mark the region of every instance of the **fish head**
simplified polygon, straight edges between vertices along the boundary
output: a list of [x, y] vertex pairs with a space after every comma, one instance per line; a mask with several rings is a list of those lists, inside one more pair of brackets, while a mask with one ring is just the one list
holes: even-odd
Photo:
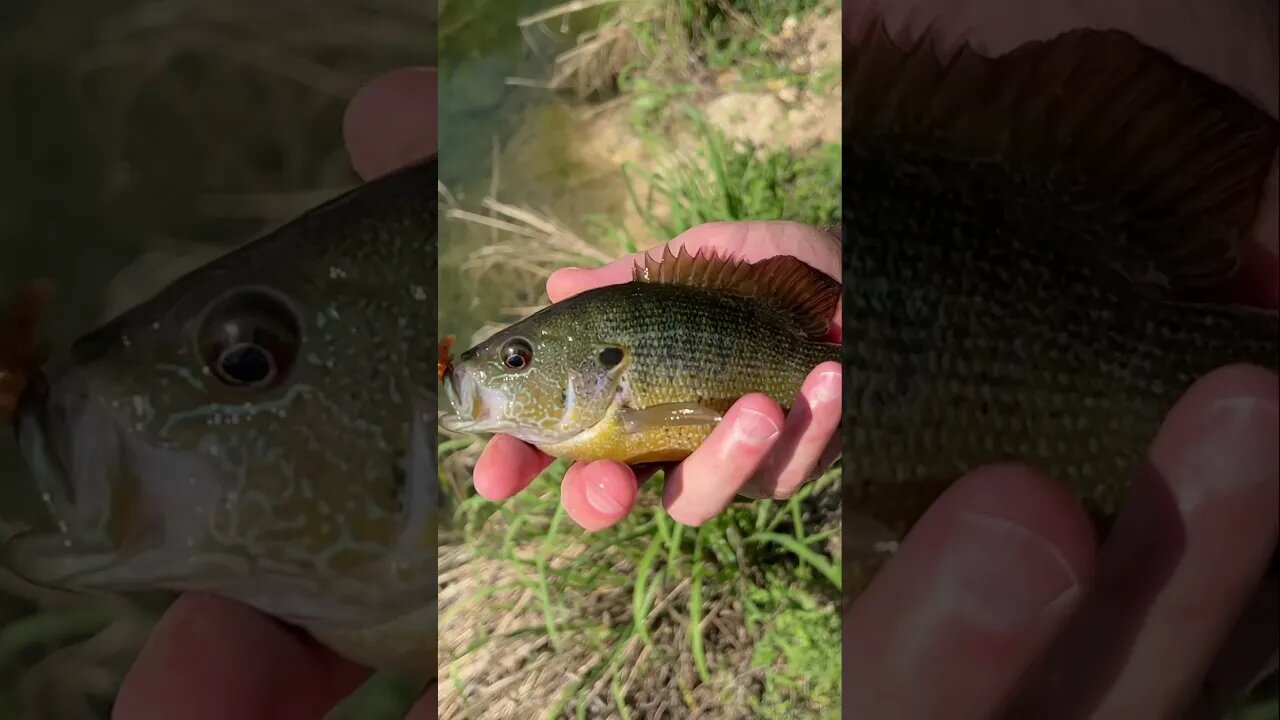
[[574, 324], [572, 311], [554, 305], [503, 330], [461, 354], [445, 371], [444, 390], [455, 411], [440, 418], [441, 426], [456, 432], [509, 434], [536, 446], [560, 442], [576, 436], [601, 422], [626, 391], [625, 374], [632, 355], [624, 343], [599, 339], [590, 322]]
[[[15, 424], [19, 446], [54, 522], [10, 539], [5, 548], [8, 565], [36, 584], [77, 589], [125, 590], [159, 588], [214, 591], [302, 625], [359, 623], [402, 612], [430, 597], [435, 574], [423, 556], [435, 538], [434, 443], [435, 389], [430, 365], [435, 308], [419, 285], [435, 281], [434, 246], [410, 255], [408, 242], [379, 233], [349, 239], [341, 231], [327, 243], [288, 227], [189, 273], [73, 344], [68, 357], [24, 390]], [[434, 180], [421, 193], [433, 202]], [[325, 227], [342, 230], [340, 215]]]

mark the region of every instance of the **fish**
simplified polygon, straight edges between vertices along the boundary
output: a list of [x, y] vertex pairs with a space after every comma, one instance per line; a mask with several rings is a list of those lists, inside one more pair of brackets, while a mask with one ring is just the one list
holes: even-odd
[[901, 538], [954, 480], [985, 463], [1025, 462], [1071, 485], [1104, 532], [1124, 501], [1166, 414], [1194, 381], [1218, 367], [1244, 363], [1275, 371], [1280, 363], [1280, 326], [1275, 311], [1246, 305], [1240, 297], [1252, 224], [1280, 134], [1276, 120], [1235, 92], [1122, 31], [1081, 28], [990, 58], [967, 46], [943, 52], [929, 32], [913, 43], [898, 43], [877, 20], [845, 39], [843, 266], [845, 344], [842, 432], [845, 522], [870, 517]]
[[80, 591], [205, 591], [235, 600], [301, 628], [338, 654], [369, 667], [424, 680], [434, 677], [436, 664], [436, 523], [435, 426], [437, 388], [430, 364], [435, 348], [437, 265], [437, 163], [433, 156], [356, 187], [173, 281], [145, 300], [82, 336], [25, 382], [12, 422], [20, 452], [48, 508], [49, 528], [32, 527], [6, 540], [4, 563], [37, 585]]
[[680, 461], [704, 441], [736, 399], [760, 391], [789, 411], [806, 376], [817, 364], [840, 359], [840, 346], [827, 340], [840, 296], [839, 281], [791, 256], [778, 256], [751, 263], [702, 249], [695, 254], [682, 247], [677, 254], [668, 245], [658, 257], [647, 253], [634, 265], [631, 282], [597, 287], [553, 304], [505, 328], [461, 354], [446, 367], [442, 385], [454, 411], [440, 417], [441, 427], [458, 433], [504, 433], [528, 442], [550, 456], [584, 461], [613, 460], [634, 464]]

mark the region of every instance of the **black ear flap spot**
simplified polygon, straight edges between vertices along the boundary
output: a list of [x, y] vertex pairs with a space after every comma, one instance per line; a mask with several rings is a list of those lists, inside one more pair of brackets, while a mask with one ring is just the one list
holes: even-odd
[[622, 348], [612, 347], [606, 347], [599, 352], [598, 356], [598, 360], [605, 368], [612, 369], [622, 362], [624, 355]]

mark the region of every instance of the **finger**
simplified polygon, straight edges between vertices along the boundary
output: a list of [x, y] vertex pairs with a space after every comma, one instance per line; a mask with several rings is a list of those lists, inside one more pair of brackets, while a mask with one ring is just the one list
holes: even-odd
[[426, 690], [421, 698], [414, 704], [405, 720], [435, 720], [438, 716], [438, 683], [432, 682]]
[[229, 717], [250, 720], [313, 720], [321, 717], [368, 678], [370, 671], [336, 656], [305, 635], [239, 603], [204, 593], [188, 593], [178, 598], [155, 627], [121, 687], [112, 714], [118, 720], [165, 720], [182, 717], [191, 720], [224, 720]]
[[724, 510], [759, 466], [780, 437], [783, 415], [778, 405], [764, 394], [753, 393], [738, 400], [699, 448], [666, 476], [663, 504], [670, 516], [683, 524], [697, 526]]
[[353, 167], [363, 179], [369, 180], [431, 155], [437, 150], [438, 90], [436, 71], [429, 68], [404, 68], [384, 74], [370, 81], [359, 90], [348, 105], [343, 120], [343, 135]]
[[1280, 639], [1280, 589], [1276, 575], [1268, 573], [1251, 600], [1248, 608], [1233, 628], [1210, 670], [1198, 696], [1185, 716], [1186, 720], [1211, 720], [1227, 717], [1231, 708], [1258, 678], [1261, 672], [1269, 667], [1273, 670]]
[[1078, 718], [1180, 717], [1204, 679], [1215, 654], [1256, 588], [1276, 546], [1280, 497], [1280, 460], [1277, 456], [1279, 382], [1276, 374], [1249, 366], [1236, 366], [1213, 372], [1193, 385], [1172, 410], [1149, 451], [1150, 470], [1138, 479], [1134, 499], [1121, 511], [1102, 551], [1096, 590], [1049, 661], [1057, 670], [1052, 677], [1038, 678], [1022, 705], [1036, 718]]
[[826, 472], [842, 455], [842, 439], [837, 427], [837, 432], [832, 436], [818, 463], [818, 468], [819, 472]]
[[562, 483], [561, 501], [571, 518], [587, 531], [596, 531], [612, 526], [624, 518], [634, 507], [637, 495], [637, 479], [632, 470], [624, 464], [613, 461], [599, 461], [588, 463], [575, 463], [564, 476]]
[[845, 704], [867, 717], [973, 720], [998, 717], [1029, 665], [1050, 644], [1080, 602], [1091, 574], [1094, 546], [1092, 526], [1069, 490], [1031, 470], [1015, 466], [993, 466], [976, 471], [957, 482], [925, 513], [897, 552], [846, 615], [843, 626]]
[[483, 497], [492, 501], [506, 500], [524, 490], [544, 470], [551, 464], [552, 458], [533, 447], [513, 437], [505, 435], [495, 435], [480, 454], [473, 472], [473, 481], [476, 491]]
[[835, 362], [826, 362], [816, 367], [806, 379], [791, 410], [787, 413], [779, 439], [760, 467], [742, 491], [745, 496], [760, 498], [786, 498], [812, 476], [831, 441], [841, 418], [841, 365]]

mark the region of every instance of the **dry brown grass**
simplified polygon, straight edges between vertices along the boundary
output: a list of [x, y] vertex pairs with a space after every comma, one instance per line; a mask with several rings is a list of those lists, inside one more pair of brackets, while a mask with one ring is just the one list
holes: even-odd
[[[511, 321], [528, 315], [544, 306], [546, 299], [543, 289], [547, 277], [557, 269], [568, 266], [597, 266], [613, 261], [624, 252], [621, 246], [611, 247], [606, 242], [586, 240], [553, 214], [500, 201], [491, 195], [485, 197], [478, 206], [483, 212], [463, 208], [446, 186], [441, 185], [440, 192], [444, 221], [459, 223], [461, 232], [471, 234], [469, 239], [459, 240], [459, 245], [475, 248], [457, 268], [467, 275], [470, 287], [503, 287], [515, 301], [501, 308], [495, 320], [482, 326], [470, 339], [469, 345], [479, 342]], [[497, 159], [491, 189], [496, 192], [498, 184]]]
[[[619, 648], [594, 642], [595, 637], [562, 628], [558, 646], [548, 635], [531, 565], [479, 555], [461, 544], [441, 548], [440, 566], [439, 712], [443, 720], [525, 720], [533, 707], [543, 713], [569, 699], [560, 716], [573, 717], [580, 703], [590, 718], [620, 718], [610, 672], [597, 672], [606, 663], [619, 670], [616, 692], [626, 699], [629, 716], [654, 720], [696, 718], [750, 718], [749, 701], [758, 694], [759, 671], [750, 671], [719, 685], [735, 688], [729, 696], [718, 696], [698, 679], [688, 639], [691, 580], [687, 576], [662, 589], [647, 617], [652, 645], [633, 634]], [[748, 667], [753, 645], [738, 601], [726, 592], [707, 602], [700, 630], [707, 639], [707, 652], [716, 666]], [[633, 624], [631, 588], [602, 584], [581, 596], [555, 599], [572, 607], [574, 616], [589, 619], [588, 625], [620, 630]], [[584, 548], [578, 544], [559, 546], [549, 564], [554, 568], [567, 567]], [[614, 562], [622, 572], [634, 571], [620, 555], [597, 562]], [[516, 549], [516, 556], [530, 561], [536, 551], [529, 545]], [[499, 537], [503, 531], [499, 526], [491, 531]]]
[[509, 270], [526, 273], [544, 281], [554, 270], [572, 263], [581, 263], [584, 259], [594, 264], [603, 264], [615, 260], [618, 254], [584, 240], [556, 218], [525, 208], [501, 202], [491, 197], [486, 197], [482, 202], [482, 207], [489, 211], [487, 215], [452, 207], [445, 212], [446, 219], [474, 223], [505, 234], [493, 242], [476, 250], [463, 265], [464, 270], [478, 275]]
[[559, 53], [555, 59], [550, 79], [536, 84], [558, 91], [568, 91], [581, 100], [608, 94], [614, 88], [618, 75], [637, 58], [641, 50], [634, 31], [635, 23], [653, 16], [658, 12], [659, 2], [623, 2], [619, 0], [571, 0], [549, 9], [520, 19], [519, 24], [522, 28], [558, 21], [565, 22], [569, 15], [608, 6], [614, 6], [610, 19], [597, 28], [581, 35], [572, 48]]

